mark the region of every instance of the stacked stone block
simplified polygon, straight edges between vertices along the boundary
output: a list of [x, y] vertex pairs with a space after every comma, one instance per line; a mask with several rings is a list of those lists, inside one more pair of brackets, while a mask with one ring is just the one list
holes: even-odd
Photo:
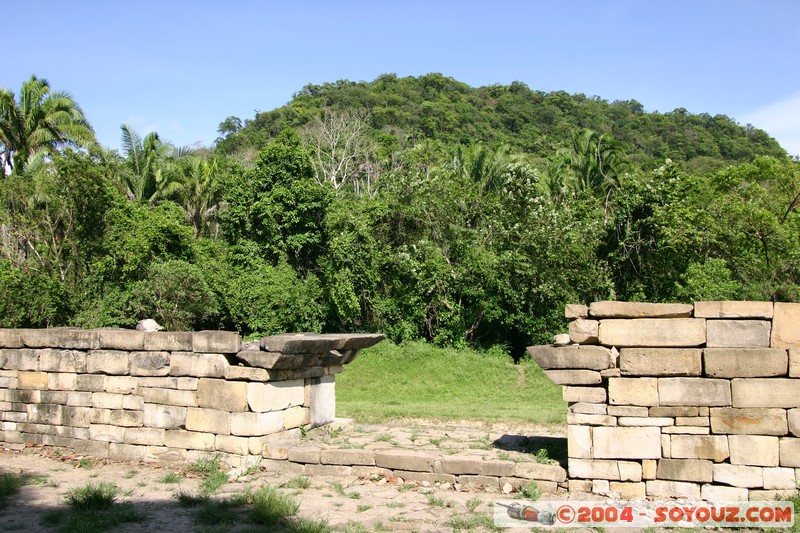
[[531, 347], [527, 350], [552, 381], [563, 386], [563, 399], [568, 402], [568, 446], [570, 487], [630, 497], [687, 497], [713, 500], [762, 499], [795, 492], [800, 476], [800, 304], [763, 302], [697, 302], [693, 305], [616, 302], [594, 302], [590, 306], [570, 305], [566, 307], [571, 345]]
[[0, 440], [8, 445], [39, 444], [66, 447], [85, 454], [103, 458], [168, 462], [192, 461], [207, 453], [219, 453], [233, 466], [261, 456], [266, 443], [299, 433], [300, 426], [330, 423], [335, 417], [335, 375], [363, 348], [383, 340], [383, 335], [332, 335], [290, 334], [266, 337], [259, 344], [242, 349], [242, 340], [237, 333], [218, 331], [188, 332], [147, 332], [111, 329], [87, 330], [56, 328], [39, 330], [0, 329]]

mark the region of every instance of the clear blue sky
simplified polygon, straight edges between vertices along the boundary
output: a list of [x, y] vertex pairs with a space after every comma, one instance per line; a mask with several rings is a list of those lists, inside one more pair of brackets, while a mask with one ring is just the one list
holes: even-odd
[[119, 125], [129, 123], [141, 134], [154, 130], [175, 144], [213, 143], [219, 123], [232, 114], [244, 119], [285, 104], [303, 85], [343, 79], [370, 80], [385, 72], [403, 76], [439, 72], [474, 86], [522, 81], [534, 89], [596, 95], [609, 100], [636, 99], [649, 111], [670, 111], [681, 106], [695, 113], [723, 114], [765, 129], [792, 153], [800, 153], [800, 30], [800, 3], [796, 0], [695, 0], [403, 1], [179, 1], [1, 0], [3, 53], [0, 68], [0, 86], [15, 90], [32, 74], [48, 79], [55, 89], [70, 91], [82, 107], [104, 145], [119, 148]]

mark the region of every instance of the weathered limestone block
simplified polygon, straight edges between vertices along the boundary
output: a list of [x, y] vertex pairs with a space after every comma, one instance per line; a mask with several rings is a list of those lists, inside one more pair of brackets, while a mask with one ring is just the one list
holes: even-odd
[[687, 498], [695, 500], [700, 498], [700, 486], [694, 483], [675, 481], [652, 480], [646, 482], [646, 492], [647, 496], [656, 497], [679, 498]]
[[771, 342], [770, 346], [774, 348], [795, 348], [800, 347], [800, 303], [784, 303], [776, 302], [774, 305], [774, 313], [772, 323]]
[[556, 347], [549, 345], [533, 346], [527, 348], [527, 352], [537, 363], [542, 369], [566, 369], [603, 370], [611, 367], [610, 349], [599, 346], [580, 346], [572, 345], [560, 347]]
[[607, 480], [592, 480], [592, 487], [591, 492], [597, 494], [608, 495], [610, 491], [610, 482]]
[[105, 328], [96, 330], [99, 337], [99, 348], [104, 349], [133, 351], [144, 350], [145, 331]]
[[764, 489], [771, 489], [775, 490], [779, 489], [792, 491], [797, 488], [795, 470], [794, 468], [787, 468], [763, 468], [763, 483]]
[[685, 347], [699, 346], [706, 343], [706, 332], [705, 319], [683, 318], [671, 318], [659, 319], [643, 318], [630, 320], [620, 319], [604, 319], [600, 321], [599, 334], [599, 342], [604, 345], [622, 347], [668, 347], [672, 346]]
[[568, 333], [566, 334], [557, 334], [553, 336], [552, 342], [554, 346], [563, 346], [568, 345], [572, 342]]
[[73, 328], [49, 328], [45, 329], [19, 329], [24, 346], [31, 348], [58, 348], [84, 350], [91, 350], [99, 348], [99, 332], [91, 330], [84, 330]]
[[172, 352], [170, 359], [170, 363], [169, 374], [173, 376], [212, 377], [223, 377], [230, 366], [230, 364], [223, 354], [199, 354], [191, 352], [181, 352]]
[[235, 332], [225, 331], [213, 331], [206, 330], [193, 333], [193, 351], [205, 353], [232, 354], [240, 351], [242, 342], [239, 334]]
[[566, 471], [560, 465], [544, 464], [533, 462], [518, 462], [514, 468], [514, 477], [529, 479], [558, 482], [560, 483], [566, 481]]
[[321, 457], [321, 451], [318, 446], [311, 444], [299, 444], [301, 445], [292, 446], [288, 451], [288, 460], [294, 463], [313, 464], [319, 464]]
[[771, 435], [782, 436], [787, 434], [788, 430], [786, 410], [774, 408], [712, 408], [710, 417], [712, 432], [720, 434], [734, 434]]
[[92, 396], [92, 407], [106, 409], [123, 409], [123, 400], [124, 396], [123, 394], [115, 393], [95, 392]]
[[88, 353], [86, 357], [86, 371], [91, 374], [125, 375], [129, 373], [129, 356], [128, 352], [113, 350], [93, 350]]
[[746, 488], [730, 487], [718, 485], [706, 484], [701, 486], [701, 499], [712, 502], [727, 501], [748, 501], [748, 491]]
[[692, 417], [701, 416], [698, 407], [688, 406], [655, 406], [649, 408], [648, 412], [649, 416], [660, 417]]
[[771, 319], [773, 316], [773, 303], [769, 301], [703, 301], [694, 303], [694, 317], [699, 318], [758, 318]]
[[780, 441], [780, 466], [785, 467], [791, 467], [800, 468], [800, 438], [782, 438]]
[[273, 369], [277, 370], [284, 369], [302, 369], [308, 367], [321, 365], [321, 361], [322, 355], [318, 353], [302, 354], [287, 353], [250, 350], [242, 350], [236, 354], [236, 358], [241, 360], [254, 367], [262, 369]]
[[742, 379], [733, 379], [731, 384], [733, 403], [733, 407], [780, 407], [787, 408], [800, 407], [800, 380], [783, 378], [746, 378]]
[[583, 479], [570, 479], [567, 481], [568, 487], [568, 491], [571, 493], [590, 493], [592, 488], [592, 481]]
[[217, 434], [215, 437], [215, 450], [238, 455], [249, 455], [249, 439], [245, 437], [238, 437], [229, 435]]
[[700, 459], [708, 459], [717, 462], [725, 461], [730, 455], [727, 436], [707, 435], [680, 435], [674, 434], [669, 437], [671, 444], [671, 458]]
[[593, 432], [593, 454], [595, 459], [656, 459], [661, 457], [661, 441], [659, 428], [655, 427], [594, 427]]
[[711, 347], [770, 347], [770, 340], [771, 322], [767, 320], [714, 320], [710, 319], [706, 321], [707, 331], [707, 339], [706, 346]]
[[282, 410], [272, 412], [261, 413], [243, 412], [235, 412], [230, 414], [230, 433], [237, 436], [261, 436], [278, 432], [284, 430], [284, 419]]
[[123, 399], [123, 409], [136, 410], [143, 410], [144, 400], [142, 396], [133, 394], [126, 394]]
[[589, 315], [593, 317], [610, 318], [668, 318], [691, 317], [694, 307], [689, 304], [675, 304], [605, 301], [592, 302], [589, 307]]
[[611, 416], [624, 417], [645, 417], [649, 416], [647, 407], [639, 406], [625, 406], [609, 405], [607, 409], [607, 414]]
[[255, 381], [259, 382], [268, 380], [269, 376], [268, 371], [262, 368], [257, 368], [241, 366], [231, 366], [226, 369], [224, 377], [227, 380]]
[[596, 344], [598, 341], [598, 335], [599, 323], [597, 320], [577, 319], [569, 322], [569, 332], [570, 340], [575, 343], [586, 344]]
[[195, 408], [179, 408], [186, 409], [185, 428], [190, 431], [213, 433], [220, 435], [230, 435], [230, 423], [231, 413], [215, 409]]
[[74, 391], [68, 392], [67, 399], [67, 406], [81, 406], [86, 407], [91, 406], [91, 401], [92, 393], [87, 391]]
[[588, 306], [580, 304], [566, 304], [565, 309], [564, 317], [567, 319], [588, 318], [589, 309]]
[[75, 427], [88, 428], [90, 424], [93, 409], [88, 407], [66, 406], [62, 408], [62, 422], [64, 426]]
[[402, 470], [422, 472], [432, 472], [434, 463], [438, 457], [434, 453], [413, 451], [407, 450], [375, 450], [375, 462], [376, 466], [395, 470]]
[[47, 388], [54, 391], [71, 391], [76, 388], [77, 380], [77, 374], [73, 373], [50, 373], [48, 376], [48, 381]]
[[165, 430], [160, 428], [130, 427], [124, 429], [123, 442], [127, 444], [160, 446], [164, 444]]
[[22, 341], [21, 330], [16, 329], [0, 328], [0, 348], [20, 348], [24, 346]]
[[386, 337], [382, 334], [324, 334], [302, 333], [288, 333], [262, 338], [260, 344], [262, 349], [266, 351], [287, 353], [306, 354], [314, 353], [323, 354], [333, 350], [359, 350], [376, 344]]
[[62, 424], [63, 417], [62, 406], [57, 404], [43, 404], [27, 404], [27, 419], [30, 423], [58, 425]]
[[770, 348], [705, 348], [704, 353], [705, 372], [707, 376], [723, 378], [750, 377], [762, 377], [781, 376], [787, 373], [788, 357], [786, 349]]
[[290, 430], [294, 428], [299, 428], [310, 423], [310, 407], [295, 406], [283, 411], [283, 426], [284, 430]]
[[728, 440], [730, 451], [730, 463], [736, 465], [761, 466], [779, 466], [779, 441], [778, 437], [771, 436], [751, 435], [729, 435]]
[[179, 406], [170, 406], [145, 403], [143, 411], [143, 422], [145, 426], [168, 429], [178, 429], [184, 427], [187, 423], [187, 408]]
[[189, 449], [208, 451], [214, 451], [215, 435], [211, 433], [204, 433], [178, 429], [174, 430], [167, 430], [164, 435], [164, 444], [168, 447], [172, 448]]
[[135, 393], [138, 387], [138, 381], [135, 377], [127, 376], [108, 376], [105, 380], [105, 392], [124, 394], [129, 395]]
[[613, 405], [654, 406], [659, 405], [659, 399], [658, 382], [657, 378], [610, 378], [608, 381], [608, 389], [609, 403]]
[[48, 384], [48, 374], [43, 372], [36, 372], [20, 371], [17, 375], [17, 385], [19, 389], [46, 389]]
[[248, 400], [247, 389], [248, 384], [241, 382], [230, 382], [220, 379], [203, 378], [198, 381], [197, 398], [198, 406], [233, 412], [247, 411]]
[[124, 436], [125, 428], [111, 425], [97, 424], [90, 424], [89, 429], [91, 440], [107, 442], [115, 442], [120, 443], [124, 442]]
[[602, 380], [600, 372], [589, 370], [544, 370], [544, 373], [553, 383], [563, 385], [595, 385], [601, 383]]
[[189, 332], [173, 332], [160, 331], [156, 332], [146, 332], [144, 339], [144, 351], [192, 352], [193, 348], [193, 333]]
[[516, 463], [508, 460], [485, 460], [480, 462], [480, 469], [479, 474], [485, 476], [489, 476], [510, 477], [515, 475], [516, 469]]
[[710, 417], [706, 416], [702, 417], [698, 416], [699, 417], [675, 417], [675, 425], [680, 426], [684, 426], [705, 427], [710, 426]]
[[621, 348], [619, 367], [623, 375], [650, 376], [699, 376], [702, 372], [702, 351], [698, 349], [660, 348]]
[[616, 425], [623, 426], [645, 427], [650, 426], [656, 427], [673, 426], [675, 423], [675, 419], [666, 417], [646, 417], [619, 417]]
[[646, 484], [643, 482], [621, 482], [611, 481], [609, 484], [609, 489], [612, 494], [616, 494], [620, 498], [628, 499], [641, 498], [646, 498]]
[[564, 386], [562, 389], [562, 401], [569, 402], [606, 403], [606, 390], [602, 387], [582, 387]]
[[721, 463], [713, 465], [714, 482], [744, 488], [759, 488], [763, 486], [763, 469], [759, 467], [742, 465], [737, 465]]
[[796, 378], [800, 377], [800, 349], [789, 349], [789, 368], [788, 372], [790, 377]]
[[617, 418], [605, 415], [599, 415], [576, 413], [567, 413], [567, 423], [570, 425], [604, 426], [617, 426]]
[[145, 446], [146, 454], [143, 460], [149, 462], [153, 462], [161, 464], [182, 464], [192, 462], [188, 460], [189, 453], [200, 453], [194, 450], [189, 451], [181, 449], [165, 447], [165, 446]]
[[[81, 351], [72, 350], [50, 349], [30, 350], [38, 353], [38, 370], [50, 372], [86, 372], [86, 353]], [[20, 370], [26, 370], [26, 368], [16, 367]], [[37, 368], [33, 368], [29, 370], [37, 370]], [[79, 363], [77, 365], [73, 364], [75, 362]]]
[[246, 390], [247, 402], [252, 412], [265, 412], [286, 409], [290, 407], [303, 405], [304, 401], [303, 379], [270, 383], [246, 383]]
[[711, 483], [713, 479], [713, 463], [709, 460], [685, 459], [660, 459], [658, 462], [656, 477], [659, 479], [680, 481], [703, 482]]
[[310, 424], [315, 427], [335, 421], [335, 383], [334, 376], [325, 376], [318, 378], [312, 378], [310, 381], [310, 396], [309, 400], [310, 414]]
[[[482, 457], [478, 456], [465, 457], [463, 456], [445, 456], [440, 460], [441, 468], [441, 472], [451, 474], [461, 475], [462, 474], [479, 474], [481, 470]], [[513, 475], [513, 467], [510, 472], [504, 475]]]
[[586, 414], [603, 415], [607, 415], [607, 407], [605, 404], [593, 403], [580, 402], [578, 403], [573, 403], [568, 406], [568, 412], [571, 413]]
[[326, 449], [321, 451], [320, 460], [321, 464], [338, 465], [358, 465], [375, 466], [374, 451], [361, 449]]
[[192, 407], [198, 407], [198, 399], [195, 391], [158, 388], [143, 388], [138, 389], [144, 402], [158, 404]]
[[791, 434], [795, 436], [800, 436], [800, 409], [789, 409], [787, 412], [788, 429]]
[[143, 411], [136, 411], [120, 409], [109, 410], [109, 424], [124, 427], [139, 427], [143, 426]]
[[688, 378], [658, 378], [658, 384], [659, 404], [665, 406], [731, 406], [731, 390], [730, 381], [722, 379]]
[[109, 445], [109, 450], [108, 455], [111, 460], [121, 461], [138, 462], [146, 459], [148, 451], [148, 447], [115, 442], [111, 442]]
[[133, 376], [168, 376], [170, 369], [170, 353], [162, 351], [135, 351], [130, 354], [130, 374]]

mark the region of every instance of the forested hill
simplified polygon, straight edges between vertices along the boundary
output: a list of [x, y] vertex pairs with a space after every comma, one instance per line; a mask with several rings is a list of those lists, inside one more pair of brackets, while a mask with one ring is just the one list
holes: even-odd
[[655, 168], [668, 158], [689, 170], [704, 171], [747, 161], [758, 155], [784, 156], [786, 152], [765, 131], [748, 126], [741, 126], [725, 115], [693, 114], [682, 108], [666, 113], [648, 112], [635, 100], [609, 102], [599, 97], [557, 91], [548, 93], [532, 89], [520, 82], [475, 88], [436, 72], [422, 76], [400, 78], [393, 74], [385, 74], [370, 82], [341, 81], [305, 86], [283, 107], [258, 114], [243, 124], [234, 116], [221, 124], [217, 150], [224, 154], [260, 149], [286, 127], [301, 128], [319, 117], [323, 108], [367, 110], [371, 136], [386, 150], [400, 149], [423, 139], [436, 140], [446, 144], [470, 144], [481, 142], [493, 147], [505, 144], [537, 157], [549, 158], [561, 148], [569, 145], [575, 132], [586, 129], [608, 135], [620, 143], [628, 161], [643, 169]]
[[122, 125], [122, 154], [97, 145], [89, 120], [74, 101], [33, 75], [17, 94], [0, 87], [0, 92], [0, 266], [0, 327], [131, 327], [141, 318], [153, 318], [170, 330], [228, 329], [255, 336], [294, 331], [381, 331], [396, 341], [423, 339], [445, 346], [503, 346], [519, 357], [526, 346], [548, 342], [564, 329], [563, 304], [609, 299], [665, 302], [734, 299], [800, 301], [800, 161], [791, 159], [764, 131], [741, 127], [724, 116], [645, 113], [640, 104], [533, 91], [520, 83], [474, 89], [437, 73], [417, 78], [381, 77], [370, 83], [339, 82], [303, 88], [287, 105], [244, 122], [231, 116], [220, 125], [221, 138], [215, 150], [177, 148], [150, 131], [143, 135]]

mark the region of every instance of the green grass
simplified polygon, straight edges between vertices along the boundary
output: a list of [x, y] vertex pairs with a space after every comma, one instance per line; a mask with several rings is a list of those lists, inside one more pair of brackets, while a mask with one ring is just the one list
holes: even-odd
[[305, 476], [300, 476], [290, 480], [282, 485], [282, 488], [301, 489], [306, 489], [310, 487], [310, 481], [309, 477]]
[[337, 376], [337, 414], [366, 422], [377, 422], [400, 418], [466, 419], [487, 420], [520, 420], [545, 425], [565, 424], [567, 404], [561, 400], [561, 387], [552, 383], [534, 362], [526, 361], [516, 364], [498, 349], [482, 352], [469, 349], [446, 349], [419, 342], [397, 345], [384, 341], [374, 347], [364, 350], [357, 359], [348, 365], [347, 371]]
[[478, 529], [488, 529], [492, 531], [500, 531], [500, 529], [495, 526], [493, 517], [486, 514], [476, 514], [464, 515], [461, 514], [457, 515], [453, 515], [448, 523], [449, 526], [452, 527], [454, 532], [465, 531], [472, 531]]
[[201, 489], [204, 493], [209, 495], [214, 494], [218, 491], [220, 487], [229, 481], [228, 476], [222, 470], [219, 458], [215, 456], [211, 456], [201, 459], [190, 465], [187, 469], [188, 472], [199, 474], [202, 478], [201, 485]]
[[159, 479], [159, 483], [169, 484], [179, 483], [182, 478], [180, 474], [176, 472], [169, 472]]
[[290, 497], [279, 492], [271, 486], [265, 486], [256, 491], [253, 495], [253, 502], [250, 512], [250, 520], [255, 523], [268, 526], [276, 526], [286, 522], [289, 517], [296, 515], [299, 509], [299, 504]]
[[4, 508], [8, 499], [19, 491], [19, 488], [25, 484], [25, 480], [23, 476], [16, 476], [12, 474], [0, 474], [0, 509]]
[[140, 522], [145, 520], [145, 515], [138, 511], [130, 504], [116, 502], [119, 491], [118, 487], [111, 483], [103, 482], [96, 485], [92, 483], [69, 490], [65, 496], [69, 509], [53, 509], [46, 512], [41, 519], [41, 524], [53, 528], [57, 528], [60, 533], [97, 533], [116, 530], [120, 524], [131, 522]]

